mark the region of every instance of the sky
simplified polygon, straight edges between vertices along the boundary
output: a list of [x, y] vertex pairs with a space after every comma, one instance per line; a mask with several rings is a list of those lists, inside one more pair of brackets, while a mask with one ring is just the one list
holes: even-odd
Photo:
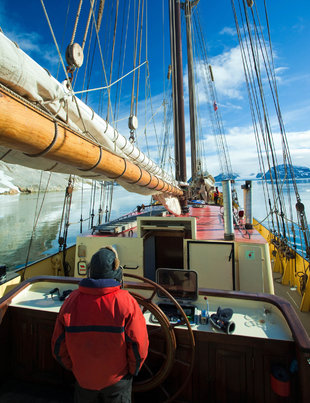
[[[231, 4], [231, 0], [200, 0], [196, 10], [201, 25], [209, 59], [214, 74], [217, 97], [216, 101], [223, 125], [233, 171], [243, 176], [259, 172], [256, 148], [243, 70]], [[276, 1], [266, 0], [280, 104], [293, 164], [310, 167], [310, 54], [309, 49], [310, 27], [310, 3], [306, 0], [301, 0], [297, 3], [288, 0]], [[141, 69], [141, 82], [143, 81], [138, 100], [139, 114], [138, 144], [143, 142], [145, 122], [150, 122], [150, 134], [161, 135], [163, 114], [163, 99], [169, 99], [168, 91], [172, 84], [166, 79], [169, 62], [169, 38], [163, 39], [163, 33], [168, 34], [168, 13], [165, 0], [148, 0], [148, 34], [147, 57], [149, 65], [151, 87], [145, 87], [144, 78], [147, 72], [145, 65]], [[0, 26], [5, 34], [16, 43], [30, 56], [62, 81], [64, 76], [42, 7], [42, 0], [17, 1], [1, 0], [0, 5]], [[210, 117], [206, 111], [214, 101], [205, 97], [201, 77], [198, 70], [197, 75], [196, 91], [199, 95], [201, 131], [208, 171], [215, 176], [221, 171], [214, 137], [210, 129]], [[68, 43], [72, 35], [74, 16], [70, 14], [66, 23], [67, 1], [43, 0], [58, 43]], [[122, 93], [118, 117], [118, 128], [125, 136], [129, 135], [126, 123], [129, 114], [132, 80], [132, 74], [122, 81]], [[104, 14], [102, 25], [102, 35], [103, 51], [107, 59], [111, 58], [112, 47], [107, 45], [112, 42], [107, 30], [114, 21], [112, 8], [109, 13]], [[189, 141], [188, 96], [186, 49], [184, 44], [183, 51], [183, 64], [185, 109], [187, 146]], [[90, 88], [101, 86], [104, 81], [98, 48], [96, 49], [98, 60], [94, 65], [89, 83]], [[132, 67], [134, 24], [129, 24], [127, 39], [128, 64], [124, 67], [123, 74], [130, 72]], [[94, 109], [106, 116], [105, 99], [100, 99], [97, 93], [90, 93], [86, 99]], [[271, 111], [269, 115], [278, 156], [281, 154], [281, 141], [275, 112]], [[148, 138], [148, 145], [151, 156], [155, 159], [161, 154], [155, 148], [155, 140]], [[116, 79], [120, 63], [116, 51], [111, 81]], [[84, 76], [81, 69], [78, 74], [75, 90], [82, 89]], [[120, 22], [116, 36], [119, 44], [125, 35]], [[77, 41], [81, 42], [84, 33], [79, 24], [76, 36]], [[143, 101], [145, 92], [153, 94], [152, 103]], [[85, 27], [86, 15], [83, 7], [79, 23]], [[76, 12], [78, 0], [71, 0], [71, 10]], [[262, 14], [263, 32], [268, 41], [266, 24]], [[129, 0], [120, 0], [120, 5], [125, 11]], [[109, 63], [105, 60], [106, 76], [110, 76]], [[135, 9], [135, 1], [131, 0], [131, 14]], [[142, 53], [141, 61], [146, 61], [146, 49]], [[155, 114], [156, 132], [151, 118]], [[260, 9], [264, 1], [255, 1]], [[263, 76], [264, 85], [268, 86], [267, 77]], [[187, 173], [190, 177], [189, 153]], [[120, 13], [120, 17], [126, 16], [125, 12]], [[182, 16], [184, 38], [184, 16]], [[169, 151], [173, 162], [172, 150]], [[68, 29], [64, 35], [64, 26]], [[84, 6], [88, 1], [84, 0]]]

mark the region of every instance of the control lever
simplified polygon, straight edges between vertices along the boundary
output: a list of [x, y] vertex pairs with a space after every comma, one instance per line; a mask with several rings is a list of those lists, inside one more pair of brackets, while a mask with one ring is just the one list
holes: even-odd
[[53, 299], [53, 294], [57, 294], [57, 295], [59, 299], [59, 301], [64, 301], [72, 291], [71, 289], [66, 290], [65, 289], [61, 295], [60, 292], [59, 288], [55, 287], [57, 288], [52, 289], [49, 293], [52, 297]]
[[231, 319], [233, 314], [233, 310], [229, 308], [223, 309], [220, 308], [222, 307], [218, 307], [217, 312], [216, 314], [212, 314], [210, 317], [210, 322], [213, 327], [219, 330], [221, 330], [228, 334], [230, 334], [234, 332], [235, 328], [235, 323], [229, 320]]

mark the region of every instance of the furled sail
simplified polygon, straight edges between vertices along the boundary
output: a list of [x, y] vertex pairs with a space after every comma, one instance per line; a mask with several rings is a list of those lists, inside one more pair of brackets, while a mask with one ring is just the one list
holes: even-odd
[[[28, 102], [28, 111], [24, 118], [24, 124], [31, 132], [31, 138], [25, 147], [23, 141], [11, 138], [14, 128], [9, 135], [8, 131], [13, 123], [9, 120], [8, 113], [18, 115], [18, 99], [15, 106], [11, 106], [14, 95], [8, 103], [6, 95], [1, 97], [0, 138], [0, 158], [5, 162], [23, 165], [28, 167], [56, 172], [77, 174], [82, 177], [100, 180], [109, 180], [113, 179], [128, 190], [138, 193], [151, 195], [165, 193], [174, 196], [182, 194], [176, 181], [103, 119], [98, 116], [93, 110], [80, 100], [67, 88], [66, 83], [59, 82], [20, 49], [4, 35], [0, 32], [0, 82]], [[47, 138], [47, 144], [43, 145], [43, 140], [35, 142], [34, 133], [34, 126], [36, 119], [32, 118], [34, 112], [42, 116], [47, 111], [46, 117], [50, 121], [45, 126], [55, 126], [54, 131], [63, 131], [63, 144], [68, 141], [71, 132], [81, 153], [80, 161], [75, 155], [67, 160], [55, 152], [60, 142], [59, 137], [56, 142], [56, 134], [52, 134], [51, 141]], [[89, 152], [84, 151], [85, 145], [90, 145]], [[103, 164], [103, 152], [107, 164]], [[38, 106], [37, 113], [32, 106]], [[45, 134], [40, 133], [37, 137], [41, 137]], [[115, 166], [120, 160], [120, 167]], [[40, 124], [38, 124], [37, 130], [40, 131]], [[23, 125], [21, 118], [19, 124]]]

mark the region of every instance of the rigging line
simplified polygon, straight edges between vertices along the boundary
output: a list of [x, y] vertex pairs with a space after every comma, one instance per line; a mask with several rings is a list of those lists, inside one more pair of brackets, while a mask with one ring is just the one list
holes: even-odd
[[[258, 78], [258, 82], [259, 86], [261, 99], [262, 103], [262, 107], [264, 112], [265, 123], [268, 136], [268, 139], [271, 152], [274, 154], [274, 145], [272, 139], [270, 135], [271, 131], [269, 125], [268, 113], [266, 108], [265, 106], [266, 104], [263, 90], [261, 74], [260, 73], [259, 60], [258, 56], [255, 57], [253, 42], [249, 27], [249, 25], [248, 16], [246, 12], [246, 18], [249, 35], [249, 37], [251, 48], [252, 55], [257, 78]], [[254, 20], [254, 24], [255, 26], [255, 22]]]
[[91, 195], [90, 206], [90, 210], [91, 224], [90, 228], [93, 228], [93, 224], [95, 215], [95, 210], [96, 192], [96, 184], [97, 184], [96, 180], [92, 180], [92, 188]]
[[[276, 109], [279, 121], [281, 134], [282, 134], [283, 156], [284, 167], [286, 172], [287, 172], [287, 164], [286, 162], [287, 158], [285, 150], [285, 147], [283, 143], [283, 128], [281, 128], [281, 118], [280, 114], [279, 105], [280, 104], [276, 103], [273, 89], [271, 85], [271, 79], [270, 81], [269, 70], [271, 75], [274, 82], [274, 86], [276, 87], [275, 75], [273, 73], [269, 58], [267, 51], [266, 52], [266, 58], [265, 55], [264, 50], [265, 49], [266, 50], [266, 45], [262, 34], [261, 33], [262, 40], [264, 45], [264, 49], [263, 48], [262, 43], [260, 39], [260, 37], [257, 31], [257, 26], [255, 23], [256, 35], [258, 38], [266, 70], [267, 74], [269, 80], [270, 88], [274, 102], [275, 108]], [[292, 212], [290, 192], [289, 187], [288, 180], [286, 180], [286, 184], [288, 188], [289, 192], [289, 204], [291, 215], [292, 217]], [[280, 199], [281, 198], [280, 203], [283, 203], [283, 207], [285, 208], [285, 203], [283, 193], [280, 195]], [[282, 187], [284, 186], [281, 186], [281, 193], [282, 191]], [[289, 234], [289, 227], [287, 227]], [[292, 228], [294, 234], [294, 229], [292, 226]], [[267, 59], [268, 63], [267, 65], [266, 59]], [[284, 202], [281, 202], [282, 198]], [[253, 14], [253, 19], [255, 18]], [[277, 169], [277, 167], [274, 168]], [[261, 29], [261, 24], [260, 27]], [[271, 56], [272, 58], [272, 53]], [[262, 32], [262, 28], [261, 31]]]
[[[268, 36], [269, 42], [270, 51], [272, 64], [272, 71], [276, 72], [275, 71], [274, 61], [273, 54], [271, 38], [270, 30], [269, 21], [267, 10], [266, 1], [264, 0], [265, 20], [266, 18]], [[275, 87], [277, 99], [278, 99], [278, 96], [277, 87]], [[256, 13], [258, 14], [257, 10], [257, 6], [255, 2]], [[274, 77], [275, 79], [275, 75], [274, 73]]]
[[[129, 20], [130, 6], [131, 2], [129, 0], [128, 4], [127, 15], [127, 20], [126, 24], [125, 35], [124, 34], [125, 18], [126, 14], [124, 9], [123, 14], [123, 18], [121, 36], [121, 40], [119, 52], [119, 59], [117, 76], [119, 77], [123, 75], [124, 69], [125, 57], [126, 53], [127, 39]], [[114, 104], [114, 109], [113, 124], [115, 127], [115, 124], [119, 115], [120, 104], [122, 85], [122, 80], [120, 84], [120, 86], [117, 82], [116, 94]], [[123, 58], [122, 55], [122, 50], [124, 47], [123, 54]], [[115, 129], [116, 128], [117, 130], [117, 123]], [[122, 68], [121, 65], [121, 61], [122, 63]], [[123, 43], [124, 41], [124, 45], [123, 47]]]
[[[64, 275], [68, 276], [71, 270], [71, 266], [66, 260], [67, 243], [69, 226], [71, 225], [69, 221], [72, 201], [73, 190], [74, 188], [75, 176], [69, 175], [68, 185], [65, 194], [62, 220], [64, 216], [65, 218], [64, 223], [62, 222], [60, 227], [59, 238], [58, 240], [59, 244], [59, 252], [62, 251]], [[63, 236], [61, 236], [61, 232], [62, 224], [64, 224], [63, 230]]]
[[[127, 39], [128, 35], [129, 19], [131, 3], [131, 0], [128, 3], [126, 27], [124, 41], [124, 47], [122, 61], [122, 67], [119, 66], [121, 66], [121, 56], [119, 59], [119, 63], [118, 76], [124, 74], [125, 63], [125, 59], [127, 47]], [[123, 83], [121, 80], [119, 88], [119, 91], [117, 91], [117, 95], [115, 98], [115, 117], [114, 119], [119, 116], [120, 106], [121, 102], [121, 98], [122, 88]], [[123, 42], [123, 29], [122, 31], [122, 40], [120, 50], [120, 56]], [[125, 20], [125, 13], [124, 11], [124, 17], [123, 17]], [[119, 74], [120, 70], [120, 67], [121, 69], [121, 74]], [[116, 110], [116, 104], [117, 106], [117, 113]], [[118, 90], [118, 86], [117, 84], [117, 88]]]
[[[266, 21], [268, 30], [269, 45], [270, 49], [271, 59], [271, 63], [272, 67], [270, 67], [271, 72], [272, 73], [275, 94], [276, 102], [276, 109], [278, 116], [280, 128], [281, 133], [283, 137], [282, 140], [284, 143], [284, 148], [286, 149], [289, 166], [290, 169], [294, 187], [297, 199], [299, 197], [296, 180], [295, 181], [294, 171], [292, 167], [292, 164], [288, 146], [286, 134], [280, 108], [279, 101], [275, 72], [274, 61], [272, 47], [270, 31], [268, 15], [267, 10], [266, 3], [264, 0], [264, 5]], [[261, 25], [260, 23], [260, 27], [261, 29]], [[283, 129], [283, 134], [282, 132]]]
[[[105, 67], [103, 55], [100, 41], [99, 36], [99, 31], [96, 22], [94, 10], [94, 9], [91, 3], [91, 10], [93, 18], [92, 21], [93, 21], [93, 25], [95, 29], [98, 46], [103, 71], [106, 84], [107, 86], [108, 84], [108, 82]], [[108, 97], [110, 100], [110, 93], [109, 88], [107, 88], [108, 92]]]
[[109, 220], [110, 220], [112, 209], [113, 202], [114, 186], [114, 182], [112, 182], [110, 188], [110, 192], [109, 207]]
[[[225, 169], [223, 163], [222, 158], [219, 158], [221, 167], [221, 170], [224, 175], [225, 171], [227, 176], [232, 176], [232, 168], [224, 129], [220, 112], [219, 110], [215, 111], [212, 111], [210, 102], [209, 101], [208, 106], [211, 123], [215, 137], [215, 139], [219, 156], [223, 156], [225, 164]], [[199, 16], [195, 11], [194, 15], [194, 19], [195, 27], [197, 34], [202, 54], [201, 62], [203, 67], [203, 73], [202, 77], [205, 90], [209, 97], [214, 100], [218, 99], [216, 92], [216, 88], [213, 80], [211, 76], [211, 72], [207, 66], [209, 65], [205, 41], [201, 24]]]
[[164, 33], [165, 23], [165, 4], [164, 6], [165, 0], [162, 0], [162, 58], [163, 62], [162, 66], [163, 70], [163, 93], [165, 98], [165, 85], [166, 77], [165, 56], [165, 37]]
[[[87, 88], [89, 88], [90, 78], [90, 72], [88, 68], [88, 66], [90, 62], [91, 44], [93, 35], [93, 25], [91, 25], [91, 29], [88, 47], [87, 51], [87, 55], [85, 65], [84, 75], [83, 79], [82, 88], [85, 88], [87, 78], [87, 74], [89, 74], [87, 85]], [[83, 95], [82, 93], [81, 100], [83, 100]], [[87, 104], [87, 95], [85, 101]]]
[[[40, 0], [47, 22], [57, 50], [59, 58], [63, 67], [67, 81], [67, 85], [70, 92], [73, 92], [73, 90], [70, 79], [69, 78], [67, 70], [65, 67], [56, 38], [51, 24], [48, 15], [47, 11], [44, 4], [44, 0]], [[79, 106], [77, 102], [76, 97], [73, 97], [74, 101], [76, 105], [79, 116], [84, 127], [84, 131], [87, 132], [86, 128], [85, 123], [81, 115]]]
[[[258, 158], [260, 166], [261, 171], [265, 179], [265, 168], [261, 165], [264, 165], [264, 162], [262, 158], [262, 152], [261, 145], [259, 139], [258, 129], [255, 116], [254, 109], [253, 101], [256, 103], [257, 101], [255, 96], [253, 100], [251, 93], [251, 87], [252, 91], [253, 97], [255, 94], [253, 87], [253, 82], [251, 77], [249, 65], [245, 55], [245, 51], [242, 37], [240, 29], [236, 10], [234, 0], [231, 0], [231, 3], [233, 11], [237, 33], [240, 47], [242, 60], [245, 76], [245, 78], [249, 100], [250, 107], [255, 137], [258, 154]], [[266, 199], [267, 199], [266, 194], [268, 194], [268, 198], [270, 201], [269, 192], [266, 179], [263, 181], [263, 186], [265, 197], [266, 213], [268, 210]], [[279, 224], [276, 216], [278, 227], [279, 230]], [[272, 215], [272, 223], [274, 222]], [[275, 227], [273, 223], [273, 228]]]
[[[152, 115], [147, 122], [144, 127], [143, 131], [145, 131], [145, 130], [147, 126], [151, 120], [154, 120], [154, 117], [159, 113], [160, 109], [164, 106], [164, 102], [161, 103], [161, 104], [155, 112], [155, 113], [152, 114]], [[160, 143], [156, 144], [159, 145], [159, 144]]]
[[[264, 142], [269, 169], [271, 172], [271, 166], [269, 158], [268, 148], [268, 144], [264, 135], [264, 131], [263, 127], [262, 118], [260, 114], [260, 110], [259, 106], [258, 95], [256, 89], [253, 69], [250, 56], [249, 41], [245, 40], [246, 46], [246, 48], [248, 52], [248, 56], [250, 63], [250, 67], [251, 65], [252, 69], [248, 71], [252, 73], [250, 74], [249, 74], [251, 85], [253, 96], [255, 101], [257, 116], [258, 116], [261, 130], [261, 134]], [[246, 36], [245, 25], [242, 18], [244, 35], [246, 39]], [[276, 216], [277, 223], [279, 232], [280, 232], [280, 224], [278, 220], [278, 217]], [[272, 185], [273, 196], [273, 197], [275, 201], [275, 193], [274, 188]], [[240, 3], [239, 1], [239, 6], [241, 17], [242, 17], [241, 6], [240, 8]], [[254, 119], [253, 121], [256, 126], [255, 120], [256, 122], [255, 115], [253, 114]], [[256, 132], [257, 134], [257, 139], [259, 145], [259, 139], [258, 132]], [[272, 184], [274, 183], [273, 177], [271, 177]], [[249, 91], [249, 95], [251, 98], [251, 94]], [[271, 144], [271, 151], [273, 149]], [[255, 67], [255, 58], [254, 61], [253, 59]], [[248, 65], [247, 63], [247, 68], [249, 69]], [[250, 37], [250, 33], [249, 31], [249, 35]], [[265, 172], [265, 170], [262, 171]], [[253, 55], [253, 50], [252, 53]], [[266, 124], [266, 119], [265, 122]]]
[[[281, 136], [282, 136], [283, 158], [283, 160], [288, 159], [289, 169], [290, 169], [293, 182], [294, 186], [294, 172], [290, 164], [291, 159], [290, 158], [290, 154], [288, 148], [286, 150], [286, 143], [285, 138], [286, 140], [285, 130], [280, 108], [277, 90], [277, 86], [275, 74], [274, 67], [271, 44], [270, 48], [272, 63], [272, 67], [267, 53], [266, 51], [266, 55], [268, 62], [268, 64], [272, 78], [274, 89], [272, 88], [271, 83], [269, 76], [265, 58], [264, 56], [264, 61], [266, 68], [271, 90], [272, 95], [279, 123]], [[267, 48], [263, 37], [264, 48]], [[287, 166], [285, 163], [285, 168], [287, 171]], [[295, 189], [295, 185], [294, 187], [296, 192], [297, 188], [297, 184]], [[261, 23], [260, 25], [259, 25], [262, 32]], [[260, 44], [261, 48], [262, 48], [261, 42]], [[270, 39], [270, 32], [269, 37]], [[259, 20], [259, 15], [258, 18]]]
[[[202, 71], [202, 81], [204, 85], [206, 94], [210, 98], [216, 99], [214, 93], [213, 94], [214, 88], [211, 83], [209, 74], [207, 72], [206, 68], [206, 64], [208, 64], [208, 58], [204, 38], [202, 33], [202, 29], [199, 17], [195, 12], [194, 17], [194, 25], [197, 35], [202, 56], [201, 57], [200, 62], [203, 68]], [[215, 122], [214, 113], [212, 113], [211, 108], [210, 102], [207, 102], [210, 116], [210, 120], [213, 130], [214, 135], [217, 131], [215, 127]], [[219, 126], [218, 129], [219, 135], [221, 130]], [[216, 141], [218, 144], [218, 139], [216, 136]], [[220, 162], [222, 166], [222, 161], [220, 158]], [[199, 97], [196, 98], [199, 100]], [[224, 169], [221, 170], [224, 172]], [[218, 150], [219, 152], [219, 147]]]
[[[144, 0], [142, 0], [141, 20], [140, 27], [140, 34], [139, 53], [138, 61], [139, 65], [141, 62], [141, 58], [142, 40], [142, 36], [143, 30], [142, 32], [143, 26], [144, 8]], [[136, 101], [135, 110], [135, 116], [137, 116], [138, 104], [139, 88], [140, 74], [140, 70], [138, 70], [137, 82], [136, 91], [136, 96], [135, 103]]]
[[74, 41], [76, 33], [78, 23], [80, 14], [83, 1], [84, 0], [80, 0], [77, 12], [74, 26], [71, 39], [70, 44], [71, 46], [74, 42]]
[[[147, 81], [149, 76], [148, 75], [148, 70], [146, 69], [144, 73], [144, 100], [144, 122], [146, 122], [147, 118], [147, 101], [148, 101], [146, 96], [147, 92], [147, 86], [148, 82]], [[145, 18], [146, 22], [145, 23], [146, 27], [145, 32], [145, 47], [146, 59], [148, 56], [148, 38], [147, 34], [148, 30], [148, 16], [147, 11], [148, 9], [147, 0], [146, 1], [146, 9]], [[141, 34], [140, 43], [140, 51], [141, 53], [142, 36]], [[145, 128], [144, 133], [145, 139], [147, 139], [147, 133]], [[138, 94], [139, 86], [137, 86], [137, 96]], [[136, 108], [136, 116], [137, 114], [137, 106]], [[139, 56], [139, 63], [140, 61], [140, 54]], [[147, 151], [148, 149], [148, 143], [147, 145]], [[138, 78], [138, 83], [139, 81], [139, 76]]]
[[135, 70], [139, 69], [144, 65], [148, 63], [149, 62], [145, 61], [142, 63], [134, 69], [129, 72], [112, 83], [106, 86], [97, 88], [84, 90], [78, 91], [74, 91], [74, 95], [78, 94], [82, 94], [95, 91], [106, 89], [110, 88], [120, 81], [127, 77], [128, 75], [132, 74]]
[[[255, 87], [253, 82], [254, 80], [253, 76], [251, 77], [249, 70], [249, 66], [246, 59], [245, 54], [242, 36], [241, 36], [236, 15], [235, 12], [235, 17], [238, 34], [241, 49], [241, 53], [244, 66], [246, 80], [249, 97], [254, 131], [258, 155], [259, 156], [258, 161], [259, 159], [260, 170], [263, 174], [265, 181], [263, 181], [263, 185], [265, 196], [267, 193], [270, 200], [269, 194], [269, 190], [266, 184], [265, 172], [266, 170], [264, 166], [264, 161], [262, 155], [262, 151], [261, 144], [259, 140], [259, 135], [255, 116], [253, 102], [251, 98], [251, 87], [253, 95], [255, 94], [254, 100], [255, 102], [256, 108], [258, 115], [260, 114], [259, 110], [257, 97], [254, 89]], [[266, 200], [268, 199], [265, 197], [266, 211], [268, 211]], [[262, 125], [260, 130], [263, 130]], [[270, 163], [269, 166], [270, 169]], [[250, 85], [249, 83], [250, 80]]]
[[84, 191], [84, 180], [82, 177], [82, 181], [81, 196], [81, 206], [80, 223], [80, 232], [82, 235], [83, 230], [82, 226], [83, 222], [83, 207]]
[[[61, 63], [66, 76], [68, 82], [70, 83], [70, 81], [68, 75], [67, 70], [64, 64], [56, 38], [48, 16], [47, 11], [44, 4], [44, 0], [40, 0], [48, 25], [50, 29], [51, 34], [53, 38], [56, 49], [58, 53], [59, 59]], [[67, 84], [69, 85], [71, 90], [72, 90], [71, 84]]]
[[102, 222], [103, 206], [104, 186], [104, 182], [102, 180], [100, 183], [100, 196], [99, 200], [98, 217], [98, 224], [99, 226]]
[[[139, 0], [138, 5], [137, 23], [136, 27], [135, 38], [134, 53], [133, 64], [134, 69], [136, 65], [136, 61], [138, 42], [138, 32], [140, 20], [140, 10], [141, 0]], [[130, 113], [131, 117], [133, 115], [134, 103], [134, 95], [135, 77], [135, 73], [133, 76], [132, 84], [131, 103], [130, 109]]]
[[[86, 41], [89, 29], [89, 25], [91, 20], [91, 10], [90, 8], [87, 21], [85, 29], [85, 31], [81, 47], [84, 52], [84, 48]], [[93, 7], [94, 1], [95, 0], [90, 0], [90, 1]]]
[[[116, 33], [118, 18], [119, 4], [119, 0], [117, 0], [116, 6], [115, 17], [114, 27], [113, 40], [112, 50], [110, 66], [110, 85], [111, 87], [112, 77], [113, 67], [114, 57], [115, 47], [116, 37]], [[108, 98], [107, 115], [106, 120], [109, 121], [109, 110], [111, 105], [111, 101], [110, 97]], [[111, 111], [112, 113], [112, 109], [111, 107]]]
[[[160, 143], [158, 137], [156, 125], [154, 118], [154, 116], [158, 113], [158, 109], [154, 114], [153, 107], [151, 91], [150, 80], [149, 79], [147, 80], [148, 84], [147, 86], [148, 92], [148, 96], [150, 104], [151, 112], [152, 115], [150, 120], [149, 121], [152, 119], [156, 141], [156, 143], [159, 150], [159, 145]], [[147, 63], [148, 78], [150, 77], [149, 66]], [[148, 147], [148, 156], [150, 156], [149, 149]], [[146, 132], [145, 135], [146, 140], [147, 142]], [[161, 104], [159, 108], [161, 108], [162, 104]]]
[[100, 0], [98, 12], [97, 18], [97, 22], [98, 32], [99, 32], [101, 25], [103, 13], [105, 4], [105, 0]]
[[44, 191], [43, 196], [39, 210], [38, 212], [38, 208], [39, 200], [43, 176], [44, 171], [41, 171], [37, 198], [36, 203], [35, 213], [33, 227], [31, 235], [29, 242], [26, 259], [25, 265], [23, 269], [21, 277], [23, 282], [25, 274], [25, 272], [29, 262], [30, 252], [35, 232], [44, 203], [47, 192], [52, 174], [52, 172], [49, 172], [49, 174], [46, 186]]
[[[277, 171], [277, 165], [275, 162], [274, 158], [274, 154], [275, 152], [273, 148], [275, 146], [271, 145], [270, 146], [271, 150], [271, 154], [273, 161], [275, 177], [277, 190], [279, 192], [278, 184], [277, 179], [278, 172]], [[281, 218], [283, 213], [285, 216], [285, 206], [281, 200], [281, 196], [279, 199], [281, 214]], [[254, 23], [255, 35], [256, 39], [258, 36], [257, 29], [257, 25], [255, 21], [254, 15], [252, 10], [253, 19]], [[266, 59], [265, 61], [264, 53], [262, 48], [261, 46], [261, 50], [262, 56], [264, 60], [265, 65], [268, 78], [269, 78], [268, 68], [266, 64]], [[271, 136], [270, 135], [269, 129], [267, 129], [268, 139], [270, 145], [270, 140]], [[282, 218], [283, 232], [284, 230], [284, 237], [286, 237], [285, 230], [285, 226]], [[248, 18], [247, 14], [246, 12], [246, 18]], [[273, 95], [272, 87], [271, 91]], [[258, 46], [257, 48], [257, 53], [258, 51]], [[248, 23], [248, 19], [247, 20], [247, 25]], [[250, 36], [250, 40], [251, 42], [251, 38]], [[270, 82], [270, 78], [269, 80], [269, 84]]]
[[[70, 0], [69, 0], [67, 10], [66, 17], [64, 25], [63, 33], [61, 43], [61, 48], [63, 48], [65, 35], [66, 30], [68, 22], [68, 19], [70, 7]], [[60, 59], [59, 58], [58, 63], [56, 77], [57, 80], [58, 78], [58, 77], [61, 61], [60, 63]]]

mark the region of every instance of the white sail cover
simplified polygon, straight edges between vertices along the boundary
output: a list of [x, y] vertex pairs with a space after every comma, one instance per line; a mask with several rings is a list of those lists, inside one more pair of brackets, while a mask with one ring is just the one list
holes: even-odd
[[[58, 81], [19, 48], [2, 33], [0, 33], [0, 82], [19, 95], [31, 102], [42, 105], [57, 118], [65, 122], [74, 130], [96, 142], [106, 149], [111, 151], [118, 155], [127, 159], [172, 185], [178, 186], [177, 182], [168, 174], [98, 115], [89, 107], [68, 90], [66, 86]], [[32, 168], [64, 173], [72, 173], [83, 177], [100, 180], [110, 180], [110, 179], [92, 172], [82, 172], [77, 169], [39, 157], [34, 159], [18, 151], [11, 151], [7, 154], [7, 149], [0, 147], [0, 158], [6, 162], [27, 166]], [[126, 183], [120, 179], [116, 181], [127, 190], [142, 194], [157, 194], [157, 191]]]

